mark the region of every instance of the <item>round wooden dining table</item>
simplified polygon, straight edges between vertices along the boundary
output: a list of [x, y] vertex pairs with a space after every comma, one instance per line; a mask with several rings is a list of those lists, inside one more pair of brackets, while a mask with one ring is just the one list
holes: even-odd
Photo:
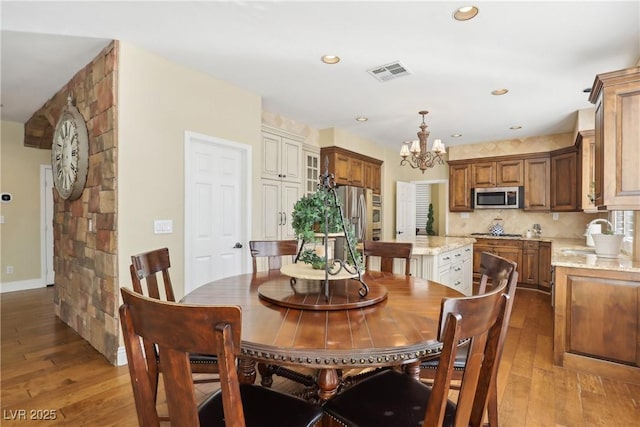
[[[260, 296], [260, 289], [280, 289], [284, 292], [291, 292], [292, 286], [291, 278], [276, 271], [239, 275], [217, 280], [201, 286], [186, 295], [180, 302], [190, 304], [238, 305], [242, 308], [241, 355], [239, 362], [240, 381], [254, 382], [256, 377], [255, 362], [278, 365], [312, 368], [317, 370], [318, 397], [322, 400], [330, 399], [337, 393], [341, 380], [339, 373], [344, 369], [385, 367], [404, 365], [406, 373], [419, 377], [419, 360], [440, 354], [442, 344], [437, 341], [437, 329], [442, 298], [461, 297], [461, 293], [436, 282], [409, 276], [370, 271], [363, 274], [363, 279], [370, 287], [386, 289], [386, 298], [372, 305], [343, 309], [325, 309], [321, 306], [313, 309], [296, 308], [275, 303]], [[331, 287], [341, 287], [341, 281], [329, 283]], [[304, 280], [298, 279], [296, 286], [304, 288]]]

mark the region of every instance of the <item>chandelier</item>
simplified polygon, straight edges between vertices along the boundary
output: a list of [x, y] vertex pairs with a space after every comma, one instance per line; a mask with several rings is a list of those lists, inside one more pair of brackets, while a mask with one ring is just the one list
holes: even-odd
[[440, 139], [434, 140], [433, 147], [433, 151], [427, 151], [427, 139], [430, 133], [427, 129], [424, 119], [428, 111], [419, 111], [419, 114], [422, 115], [422, 123], [420, 126], [420, 130], [417, 134], [419, 140], [405, 141], [402, 146], [400, 152], [402, 158], [400, 166], [407, 164], [415, 169], [420, 169], [424, 175], [426, 169], [434, 167], [436, 164], [440, 165], [444, 165], [444, 161], [442, 155], [446, 153], [444, 145]]

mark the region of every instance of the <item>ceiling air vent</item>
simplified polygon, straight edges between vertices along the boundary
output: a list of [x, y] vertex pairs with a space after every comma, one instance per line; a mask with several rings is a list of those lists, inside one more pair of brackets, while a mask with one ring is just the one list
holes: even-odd
[[392, 63], [376, 67], [372, 69], [367, 70], [368, 73], [381, 82], [385, 82], [394, 79], [406, 76], [412, 74], [408, 71], [407, 67], [398, 61]]

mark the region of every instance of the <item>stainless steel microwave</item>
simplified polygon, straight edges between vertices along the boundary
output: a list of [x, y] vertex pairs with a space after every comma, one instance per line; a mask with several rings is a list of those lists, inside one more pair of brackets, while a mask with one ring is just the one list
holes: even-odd
[[515, 209], [519, 208], [523, 208], [524, 202], [524, 187], [520, 186], [521, 187], [505, 187], [483, 188], [473, 188], [473, 204], [475, 209], [500, 209], [511, 208]]

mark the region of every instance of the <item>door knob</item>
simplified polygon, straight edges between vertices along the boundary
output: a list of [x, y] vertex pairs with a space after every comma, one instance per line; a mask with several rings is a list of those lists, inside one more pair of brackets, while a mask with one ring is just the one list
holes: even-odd
[[240, 242], [236, 242], [233, 248], [242, 248], [243, 246]]

